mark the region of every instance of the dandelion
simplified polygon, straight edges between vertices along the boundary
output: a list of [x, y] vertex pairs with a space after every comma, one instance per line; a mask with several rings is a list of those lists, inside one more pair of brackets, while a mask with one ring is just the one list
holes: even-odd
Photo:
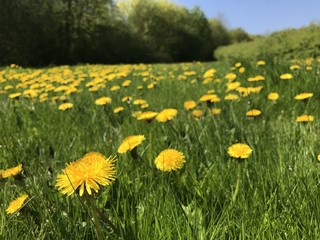
[[239, 98], [239, 96], [235, 94], [229, 94], [225, 96], [224, 99], [226, 100], [230, 100], [230, 101], [234, 100], [238, 100]]
[[87, 154], [82, 158], [76, 161], [69, 163], [66, 168], [62, 170], [63, 174], [58, 174], [57, 179], [55, 185], [62, 194], [66, 194], [69, 196], [75, 192], [79, 187], [79, 195], [82, 196], [85, 191], [90, 195], [92, 195], [92, 189], [97, 193], [100, 189], [99, 184], [103, 186], [110, 185], [115, 178], [116, 169], [114, 163], [116, 158], [111, 156], [108, 158], [97, 152], [92, 152]]
[[228, 148], [228, 155], [231, 157], [239, 159], [244, 159], [248, 158], [251, 154], [252, 153], [252, 149], [247, 144], [237, 143], [238, 144], [234, 144]]
[[305, 100], [311, 98], [313, 95], [313, 93], [302, 93], [295, 96], [296, 101], [297, 100]]
[[19, 98], [22, 94], [19, 92], [15, 93], [13, 93], [9, 95], [9, 98], [14, 99]]
[[68, 109], [73, 107], [73, 104], [71, 103], [64, 103], [60, 105], [59, 105], [58, 109], [64, 111]]
[[145, 139], [144, 135], [133, 135], [125, 138], [121, 144], [118, 149], [118, 153], [124, 153], [132, 150], [142, 143]]
[[156, 117], [156, 120], [159, 122], [166, 122], [171, 120], [177, 115], [178, 111], [176, 109], [168, 108], [170, 109], [165, 109], [160, 112]]
[[111, 91], [116, 91], [120, 89], [120, 86], [116, 85], [115, 85], [111, 87], [110, 90]]
[[192, 111], [192, 115], [198, 118], [202, 116], [203, 115], [203, 111], [201, 110], [196, 109]]
[[266, 64], [266, 62], [262, 60], [258, 60], [260, 61], [257, 61], [256, 65], [258, 66], [262, 66]]
[[148, 112], [142, 112], [137, 118], [137, 120], [145, 120], [149, 122], [155, 117], [156, 117], [158, 113], [156, 112], [150, 111], [146, 111]]
[[114, 113], [118, 113], [124, 110], [124, 107], [118, 107], [113, 110]]
[[186, 110], [190, 110], [196, 107], [196, 105], [197, 105], [195, 101], [191, 100], [187, 101], [184, 102], [184, 107]]
[[109, 97], [102, 97], [95, 100], [95, 102], [96, 105], [104, 105], [108, 103], [111, 103], [112, 101], [113, 100]]
[[302, 116], [298, 116], [296, 119], [296, 122], [310, 122], [314, 121], [314, 116], [310, 115], [300, 115]]
[[219, 108], [212, 108], [211, 111], [212, 114], [215, 115], [220, 115], [221, 113], [221, 109]]
[[0, 179], [8, 178], [14, 176], [15, 176], [21, 173], [22, 169], [22, 164], [19, 164], [18, 166], [4, 170], [0, 170]]
[[261, 115], [261, 111], [257, 109], [251, 109], [253, 110], [249, 110], [246, 114], [246, 116], [251, 117], [255, 117]]
[[273, 92], [269, 94], [268, 97], [269, 100], [275, 101], [279, 98], [279, 94], [275, 92]]
[[28, 197], [28, 195], [26, 194], [24, 194], [22, 195], [16, 199], [11, 202], [10, 203], [6, 210], [6, 213], [9, 214], [14, 214], [16, 212], [21, 208]]
[[287, 73], [280, 75], [280, 79], [285, 80], [289, 80], [293, 78], [292, 74], [288, 73]]
[[162, 171], [169, 171], [167, 172], [175, 171], [182, 168], [185, 162], [186, 162], [185, 157], [182, 153], [174, 149], [168, 149], [161, 151], [159, 155], [156, 157], [155, 162], [156, 168]]

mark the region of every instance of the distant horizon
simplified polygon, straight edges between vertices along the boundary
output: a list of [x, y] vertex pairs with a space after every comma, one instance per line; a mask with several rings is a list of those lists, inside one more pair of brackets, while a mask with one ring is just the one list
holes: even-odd
[[300, 0], [295, 0], [295, 2], [287, 0], [268, 0], [270, 1], [263, 0], [259, 1], [249, 0], [245, 0], [241, 2], [237, 0], [227, 0], [223, 1], [217, 0], [171, 0], [178, 5], [183, 5], [190, 8], [197, 6], [203, 11], [208, 19], [215, 18], [221, 19], [228, 29], [241, 28], [251, 35], [267, 35], [279, 31], [289, 29], [297, 29], [309, 26], [311, 23], [320, 24], [320, 14], [318, 10], [320, 7], [320, 0], [308, 0], [308, 2]]

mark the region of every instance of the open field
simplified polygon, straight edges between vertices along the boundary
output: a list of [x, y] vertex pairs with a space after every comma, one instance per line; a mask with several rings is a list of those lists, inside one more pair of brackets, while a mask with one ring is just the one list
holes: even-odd
[[[94, 239], [98, 227], [101, 235], [114, 239], [317, 239], [320, 233], [320, 163], [317, 158], [319, 153], [320, 109], [319, 61], [309, 59], [297, 62], [280, 62], [204, 63], [199, 62], [178, 64], [136, 65], [94, 65], [66, 66], [38, 69], [25, 69], [14, 65], [0, 69], [0, 168], [1, 188], [0, 239]], [[89, 152], [98, 152], [107, 157], [116, 156], [116, 170], [115, 179], [109, 186], [102, 186], [96, 194], [79, 196], [78, 188], [70, 197], [63, 194], [55, 187], [57, 176], [69, 163], [81, 158]], [[164, 149], [175, 149], [184, 155], [186, 162], [174, 171], [160, 171], [155, 164], [155, 159]], [[95, 203], [115, 226], [115, 231], [100, 217], [100, 228], [92, 220], [92, 211], [83, 199], [95, 198]], [[237, 159], [228, 155], [228, 148], [237, 142], [249, 145], [253, 153], [245, 159]], [[171, 120], [161, 122], [161, 118], [149, 120], [139, 119], [145, 111], [159, 112], [168, 108], [178, 110]], [[118, 149], [125, 138], [134, 135], [143, 135], [145, 139], [132, 152], [118, 153]], [[29, 195], [22, 208], [9, 215], [6, 210], [10, 202], [23, 194]], [[22, 171], [16, 175], [6, 177], [7, 170], [22, 164]], [[270, 93], [277, 93], [279, 98], [274, 100], [268, 99]]]

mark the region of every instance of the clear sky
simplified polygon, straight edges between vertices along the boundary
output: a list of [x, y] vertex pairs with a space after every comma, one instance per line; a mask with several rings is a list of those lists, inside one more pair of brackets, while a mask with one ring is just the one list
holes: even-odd
[[320, 25], [320, 0], [174, 0], [172, 1], [190, 8], [196, 5], [200, 6], [208, 18], [222, 18], [228, 28], [236, 28], [240, 27], [250, 34], [267, 34], [276, 31], [288, 28], [299, 28], [304, 26], [308, 26], [310, 22], [314, 22]]

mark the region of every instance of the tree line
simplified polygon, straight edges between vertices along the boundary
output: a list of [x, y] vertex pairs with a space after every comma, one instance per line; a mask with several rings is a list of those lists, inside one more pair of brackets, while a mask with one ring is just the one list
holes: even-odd
[[251, 37], [242, 28], [228, 30], [220, 19], [208, 19], [199, 7], [187, 8], [165, 0], [139, 0], [123, 1], [119, 3], [111, 0], [1, 0], [0, 17], [0, 65], [7, 65], [13, 63], [24, 66], [38, 66], [85, 63], [135, 63], [199, 61], [213, 60], [213, 51], [220, 46], [230, 44], [235, 42], [250, 41]]

